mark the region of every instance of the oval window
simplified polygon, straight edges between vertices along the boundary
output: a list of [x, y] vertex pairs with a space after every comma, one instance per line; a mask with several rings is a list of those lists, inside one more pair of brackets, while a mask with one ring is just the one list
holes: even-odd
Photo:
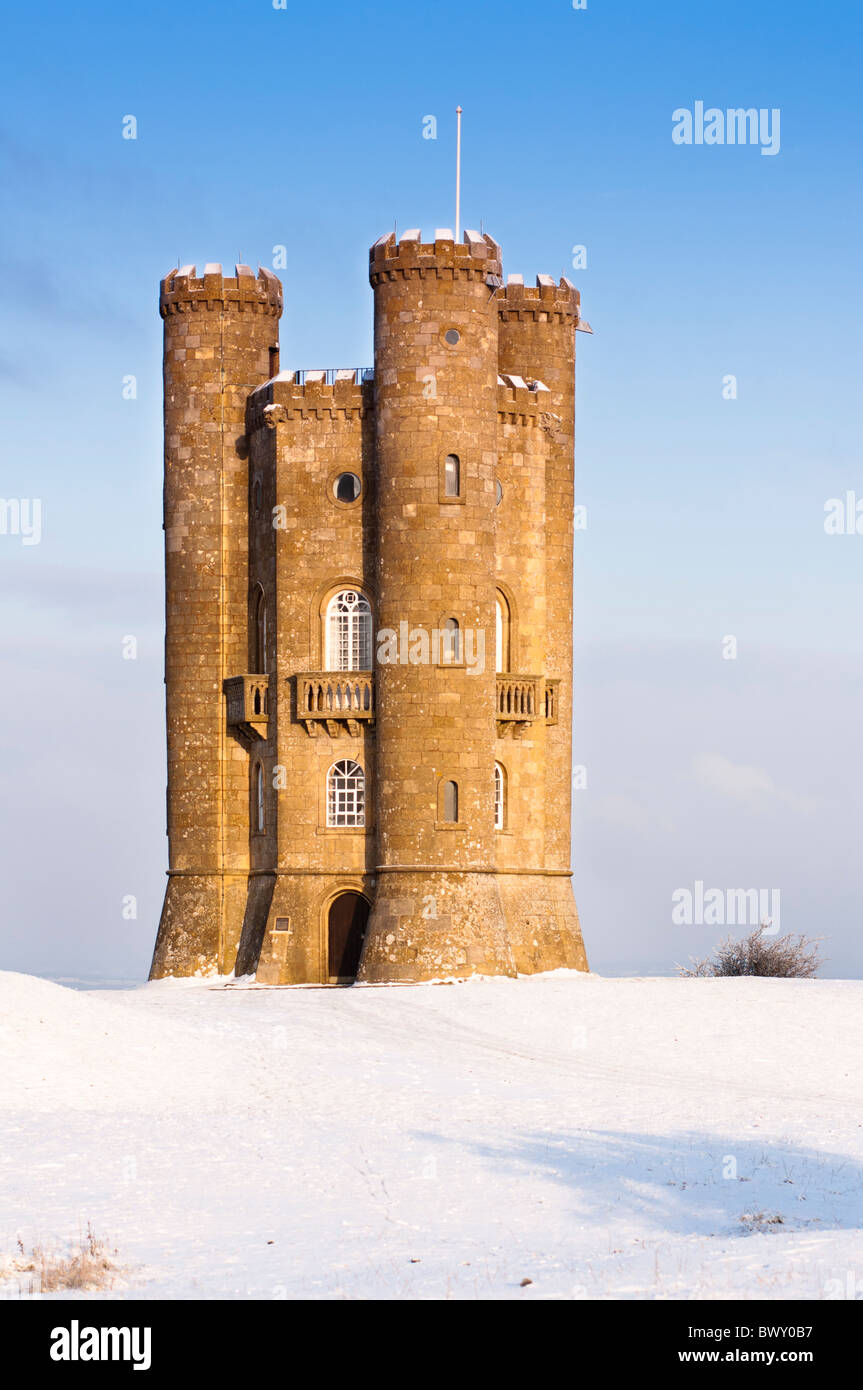
[[337, 477], [334, 483], [333, 490], [335, 498], [341, 502], [354, 502], [359, 495], [361, 490], [361, 480], [356, 474], [349, 472], [344, 472]]
[[451, 346], [454, 346], [458, 344], [460, 340], [460, 335], [458, 331], [451, 328], [445, 332], [444, 337], [446, 343]]

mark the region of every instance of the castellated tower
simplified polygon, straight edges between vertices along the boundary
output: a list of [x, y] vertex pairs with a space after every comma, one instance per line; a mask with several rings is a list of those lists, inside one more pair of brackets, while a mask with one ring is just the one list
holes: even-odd
[[226, 676], [248, 668], [248, 504], [245, 417], [247, 395], [277, 370], [278, 323], [282, 305], [281, 285], [272, 273], [237, 265], [235, 277], [223, 277], [221, 265], [207, 265], [201, 279], [192, 265], [171, 272], [161, 285], [160, 312], [164, 322], [164, 362], [166, 619], [165, 669], [168, 761], [167, 810], [169, 845], [169, 878], [152, 968], [155, 976], [233, 969], [245, 910], [249, 875], [248, 752], [227, 732], [222, 684]]
[[502, 282], [500, 248], [489, 235], [438, 230], [429, 242], [416, 231], [382, 237], [369, 253], [375, 315], [375, 367], [278, 373], [276, 335], [282, 288], [269, 272], [173, 271], [162, 284], [165, 357], [169, 884], [151, 974], [252, 973], [264, 983], [377, 983], [587, 967], [570, 873], [574, 366], [580, 297], [568, 281]]

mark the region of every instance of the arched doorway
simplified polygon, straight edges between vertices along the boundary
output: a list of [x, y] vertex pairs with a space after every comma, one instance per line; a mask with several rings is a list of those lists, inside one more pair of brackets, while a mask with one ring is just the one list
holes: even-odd
[[354, 980], [358, 972], [369, 912], [369, 904], [362, 895], [354, 891], [347, 891], [338, 895], [330, 904], [328, 916], [328, 978], [330, 983], [348, 983]]

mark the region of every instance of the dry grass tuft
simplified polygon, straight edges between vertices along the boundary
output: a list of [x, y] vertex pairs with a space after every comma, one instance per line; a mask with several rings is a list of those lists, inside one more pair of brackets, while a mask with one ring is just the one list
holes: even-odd
[[785, 1220], [781, 1212], [770, 1213], [763, 1211], [746, 1211], [740, 1215], [739, 1220], [745, 1230], [752, 1232], [763, 1232], [768, 1231], [777, 1226], [785, 1224]]
[[95, 1233], [92, 1223], [88, 1222], [86, 1230], [63, 1249], [37, 1244], [27, 1251], [20, 1237], [17, 1242], [18, 1253], [0, 1262], [0, 1282], [15, 1281], [17, 1296], [24, 1297], [61, 1291], [102, 1291], [113, 1288], [118, 1271], [115, 1258], [118, 1252]]

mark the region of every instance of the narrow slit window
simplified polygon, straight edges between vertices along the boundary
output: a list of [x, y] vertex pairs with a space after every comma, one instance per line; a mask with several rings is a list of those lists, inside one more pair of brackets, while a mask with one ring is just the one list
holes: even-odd
[[441, 664], [461, 664], [461, 635], [458, 621], [454, 618], [450, 618], [445, 621], [442, 632], [441, 651]]
[[494, 822], [496, 831], [504, 829], [505, 805], [505, 782], [503, 770], [499, 763], [495, 763], [494, 768]]
[[255, 608], [255, 674], [263, 674], [267, 673], [267, 607], [265, 595], [262, 589], [258, 589]]
[[460, 494], [460, 458], [453, 453], [446, 457], [444, 468], [444, 495], [448, 498], [458, 498]]
[[448, 823], [458, 823], [459, 806], [458, 785], [455, 781], [449, 780], [444, 783], [443, 792], [443, 820]]
[[496, 624], [495, 628], [496, 648], [496, 673], [504, 673], [510, 671], [510, 632], [511, 626], [509, 605], [502, 593], [498, 591], [496, 598]]
[[265, 831], [265, 805], [264, 782], [264, 772], [262, 764], [258, 763], [255, 768], [254, 791], [254, 822], [257, 832], [261, 833]]

